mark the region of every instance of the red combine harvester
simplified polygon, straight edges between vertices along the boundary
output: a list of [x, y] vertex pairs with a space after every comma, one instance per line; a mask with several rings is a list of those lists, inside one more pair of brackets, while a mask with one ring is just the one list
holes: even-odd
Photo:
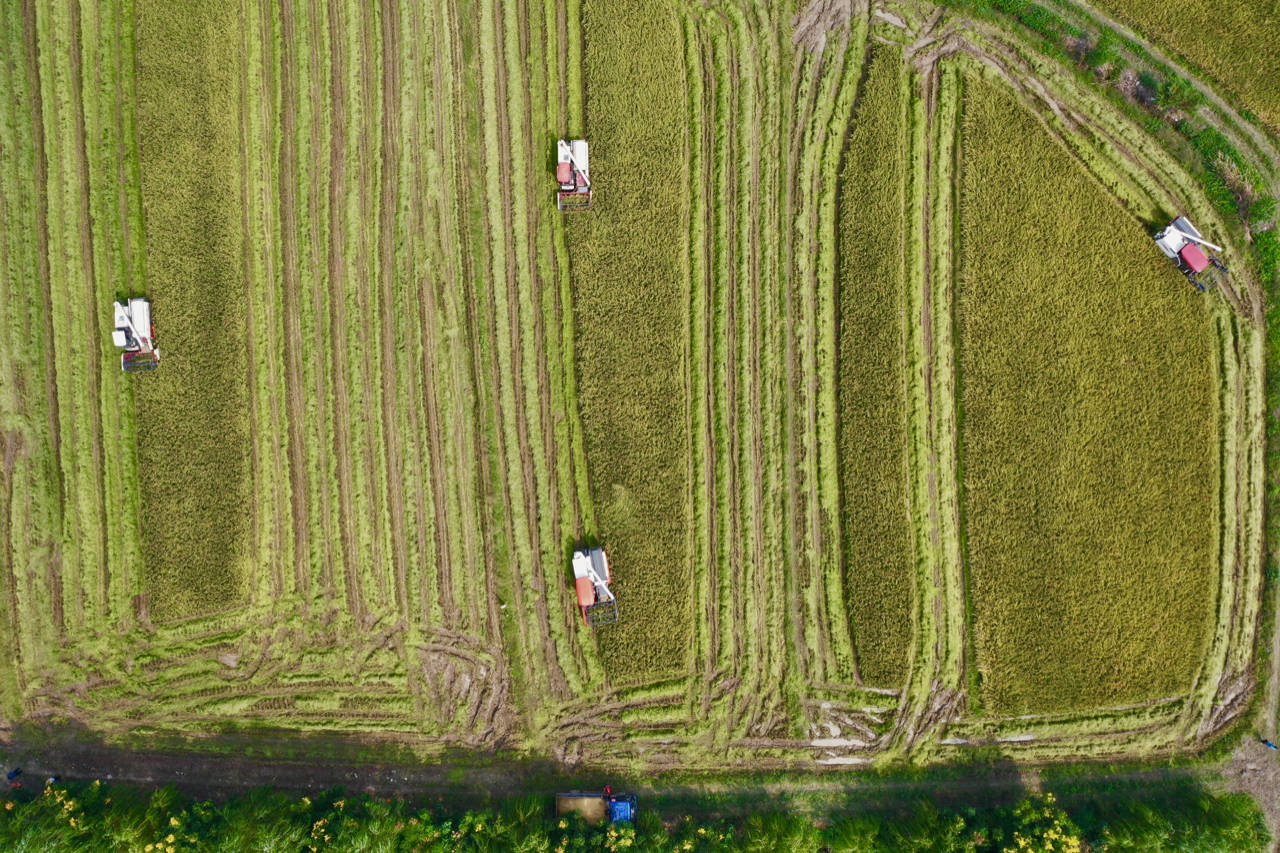
[[124, 351], [121, 358], [121, 367], [124, 372], [135, 372], [155, 369], [160, 359], [160, 352], [156, 345], [149, 300], [136, 297], [114, 303], [115, 327], [113, 331], [113, 343]]
[[1197, 289], [1203, 292], [1219, 283], [1220, 277], [1229, 271], [1218, 257], [1206, 254], [1202, 248], [1217, 252], [1224, 251], [1221, 247], [1208, 242], [1188, 219], [1179, 215], [1166, 228], [1155, 235], [1154, 240], [1167, 257], [1174, 260], [1179, 269]]
[[611, 579], [607, 556], [601, 547], [587, 547], [575, 551], [572, 560], [578, 602], [586, 625], [591, 626], [616, 623], [619, 619], [616, 598], [608, 587]]
[[558, 184], [557, 200], [558, 210], [566, 212], [588, 209], [592, 205], [593, 197], [589, 175], [588, 145], [586, 141], [580, 139], [569, 141], [562, 139], [557, 142], [557, 160], [556, 177]]

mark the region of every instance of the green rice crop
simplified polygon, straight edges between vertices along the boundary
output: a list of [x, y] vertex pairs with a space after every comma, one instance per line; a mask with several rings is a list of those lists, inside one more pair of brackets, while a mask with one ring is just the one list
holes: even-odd
[[906, 468], [903, 260], [905, 164], [901, 153], [908, 95], [900, 51], [888, 47], [874, 50], [865, 73], [840, 176], [839, 217], [837, 414], [839, 433], [840, 506], [846, 605], [851, 616], [859, 671], [864, 683], [897, 687], [905, 678], [911, 632], [910, 608], [913, 571]]
[[138, 110], [147, 255], [147, 284], [163, 361], [159, 369], [134, 384], [139, 408], [138, 451], [142, 498], [143, 554], [153, 616], [177, 617], [230, 604], [245, 594], [245, 561], [250, 516], [245, 343], [245, 284], [242, 276], [236, 86], [240, 3], [209, 3], [180, 15], [161, 0], [139, 0], [137, 27], [146, 34], [138, 48]]
[[1208, 635], [1214, 585], [1217, 441], [1213, 334], [1205, 299], [1179, 277], [1136, 222], [1102, 191], [1024, 108], [988, 85], [972, 79], [966, 88], [962, 136], [958, 324], [963, 508], [982, 695], [990, 711], [1009, 714], [1119, 704], [1187, 691]]
[[685, 263], [684, 159], [687, 146], [685, 82], [678, 56], [682, 33], [673, 9], [658, 0], [583, 0], [587, 129], [597, 202], [566, 224], [572, 269], [579, 404], [598, 535], [610, 551], [622, 621], [598, 635], [612, 679], [674, 672], [688, 666], [691, 594], [686, 541], [688, 431], [685, 408], [685, 347], [688, 298]]

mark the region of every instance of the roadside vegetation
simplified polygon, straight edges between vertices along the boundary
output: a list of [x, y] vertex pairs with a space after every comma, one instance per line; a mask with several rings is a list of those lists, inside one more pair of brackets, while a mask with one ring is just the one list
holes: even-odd
[[383, 800], [331, 791], [309, 798], [258, 790], [218, 804], [193, 800], [169, 788], [152, 792], [98, 783], [51, 786], [35, 796], [6, 798], [0, 808], [0, 840], [8, 849], [131, 851], [162, 853], [260, 850], [343, 851], [395, 850], [452, 853], [488, 851], [667, 851], [685, 853], [784, 851], [791, 853], [903, 853], [917, 851], [963, 853], [1032, 850], [1042, 853], [1075, 853], [1084, 848], [1102, 853], [1177, 853], [1195, 851], [1261, 851], [1269, 839], [1260, 813], [1247, 796], [1196, 791], [1173, 797], [1144, 798], [1141, 793], [1104, 802], [1088, 800], [1063, 807], [1052, 794], [1032, 796], [1005, 807], [943, 811], [925, 802], [892, 814], [837, 816], [820, 827], [808, 816], [770, 811], [768, 803], [758, 803], [752, 817], [736, 822], [688, 816], [666, 820], [642, 806], [638, 823], [585, 826], [578, 817], [551, 817], [545, 799], [527, 798], [496, 808], [464, 812], [414, 808], [399, 800]]

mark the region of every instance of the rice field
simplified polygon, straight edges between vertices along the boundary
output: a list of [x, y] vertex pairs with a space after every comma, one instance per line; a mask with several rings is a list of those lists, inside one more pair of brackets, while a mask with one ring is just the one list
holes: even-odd
[[[1199, 748], [1239, 714], [1251, 690], [1261, 577], [1263, 336], [1256, 279], [1243, 261], [1228, 287], [1204, 297], [1191, 291], [1146, 239], [1150, 224], [1181, 210], [1247, 258], [1186, 167], [1076, 75], [1013, 34], [920, 4], [857, 13], [816, 3], [797, 14], [755, 1], [712, 6], [675, 0], [216, 1], [176, 14], [167, 0], [79, 0], [54, 8], [26, 0], [0, 10], [0, 409], [0, 629], [15, 662], [0, 680], [0, 718], [70, 720], [109, 742], [233, 751], [248, 742], [306, 753], [321, 735], [428, 759], [494, 749], [612, 768], [842, 767], [948, 759], [996, 742], [1014, 759], [1147, 756]], [[153, 375], [121, 375], [109, 332], [113, 297], [149, 296], [163, 360]], [[583, 627], [567, 562], [581, 541], [608, 548], [621, 623]], [[554, 209], [553, 145], [564, 136], [590, 140], [595, 206], [569, 217]], [[1075, 275], [1069, 228], [1081, 229], [1090, 257], [1125, 256]], [[1016, 217], [1052, 218], [1050, 253]], [[1059, 172], [1073, 175], [1060, 217], [1046, 199]]]
[[964, 88], [961, 137], [958, 287], [956, 301], [966, 555], [972, 583], [976, 656], [984, 708], [1010, 715], [1134, 703], [1178, 693], [1190, 682], [1212, 627], [1216, 501], [1214, 474], [1219, 439], [1212, 316], [1203, 301], [1159, 255], [1148, 253], [1146, 236], [1017, 102], [990, 85], [977, 83]]
[[1189, 60], [1193, 67], [1201, 69], [1259, 117], [1274, 132], [1280, 128], [1280, 54], [1274, 49], [1274, 34], [1280, 30], [1280, 7], [1269, 0], [1234, 0], [1228, 3], [1190, 3], [1179, 7], [1178, 14], [1169, 14], [1169, 6], [1156, 0], [1107, 0], [1099, 5], [1144, 36]]

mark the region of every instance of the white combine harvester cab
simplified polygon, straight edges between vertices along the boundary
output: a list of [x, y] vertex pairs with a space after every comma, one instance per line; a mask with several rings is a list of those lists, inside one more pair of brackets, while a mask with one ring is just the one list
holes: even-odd
[[607, 556], [601, 547], [588, 547], [574, 551], [572, 561], [578, 602], [585, 624], [589, 626], [615, 623], [619, 620], [616, 599], [608, 587], [611, 577]]
[[115, 346], [124, 350], [121, 359], [121, 369], [127, 373], [155, 369], [160, 359], [160, 351], [156, 348], [149, 300], [136, 297], [114, 303], [114, 319], [115, 325], [112, 335]]
[[1175, 262], [1179, 269], [1197, 289], [1203, 292], [1217, 284], [1220, 276], [1226, 274], [1228, 270], [1224, 263], [1215, 255], [1206, 255], [1204, 248], [1214, 252], [1223, 252], [1222, 247], [1209, 243], [1186, 217], [1179, 216], [1153, 238], [1163, 253]]
[[570, 141], [562, 139], [557, 142], [557, 164], [556, 177], [558, 185], [557, 200], [558, 209], [566, 212], [587, 209], [592, 205], [593, 196], [589, 174], [589, 155], [587, 141], [579, 139]]

